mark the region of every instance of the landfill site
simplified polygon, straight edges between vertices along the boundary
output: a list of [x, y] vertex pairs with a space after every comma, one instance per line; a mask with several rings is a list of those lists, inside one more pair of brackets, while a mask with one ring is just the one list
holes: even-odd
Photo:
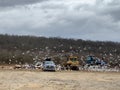
[[78, 57], [78, 55], [73, 54], [69, 53], [71, 54], [66, 54], [66, 57], [64, 54], [60, 54], [60, 55], [56, 57], [60, 57], [61, 55], [61, 60], [58, 59], [58, 61], [53, 55], [52, 57], [48, 57], [48, 56], [42, 59], [36, 56], [37, 57], [33, 58], [33, 63], [23, 63], [11, 64], [11, 60], [10, 59], [8, 64], [1, 64], [0, 67], [0, 90], [120, 90], [120, 65], [119, 63], [115, 64], [111, 64], [111, 63], [106, 61], [106, 59], [97, 57], [98, 56], [91, 55], [87, 55], [84, 57]]
[[120, 0], [0, 0], [0, 90], [120, 90]]
[[[0, 90], [120, 90], [120, 43], [104, 42], [97, 42], [87, 41], [66, 39], [52, 38], [43, 38], [11, 36], [6, 36], [2, 35], [0, 39], [1, 42], [0, 47]], [[9, 40], [9, 43], [4, 41]]]
[[43, 62], [36, 62], [36, 64], [31, 65], [27, 64], [23, 65], [16, 65], [0, 66], [0, 90], [120, 90], [120, 72], [119, 68], [116, 67], [112, 68], [107, 65], [107, 63], [101, 61], [101, 63], [99, 63], [96, 61], [94, 61], [94, 57], [90, 56], [89, 55], [85, 65], [83, 66], [79, 65], [79, 63], [76, 56], [70, 56], [67, 61], [64, 65], [64, 67], [59, 64], [60, 65], [56, 65], [50, 58], [45, 59]]

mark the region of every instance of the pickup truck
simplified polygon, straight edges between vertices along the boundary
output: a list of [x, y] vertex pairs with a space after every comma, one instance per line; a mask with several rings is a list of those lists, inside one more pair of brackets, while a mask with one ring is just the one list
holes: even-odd
[[56, 71], [56, 67], [55, 63], [51, 60], [49, 59], [45, 59], [47, 60], [43, 61], [43, 65], [42, 70], [45, 71]]

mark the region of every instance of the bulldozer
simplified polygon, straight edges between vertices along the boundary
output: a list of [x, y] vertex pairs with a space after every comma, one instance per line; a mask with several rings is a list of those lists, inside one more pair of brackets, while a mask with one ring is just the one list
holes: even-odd
[[67, 58], [67, 63], [66, 61], [65, 66], [67, 69], [74, 70], [79, 70], [79, 61], [77, 56], [70, 56]]

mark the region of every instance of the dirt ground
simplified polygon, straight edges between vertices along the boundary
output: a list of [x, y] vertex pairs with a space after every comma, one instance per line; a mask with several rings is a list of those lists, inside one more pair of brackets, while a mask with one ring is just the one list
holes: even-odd
[[13, 70], [0, 70], [0, 90], [120, 90], [120, 73], [114, 73], [90, 72], [75, 71], [71, 71], [53, 72], [47, 72], [35, 71], [31, 71]]

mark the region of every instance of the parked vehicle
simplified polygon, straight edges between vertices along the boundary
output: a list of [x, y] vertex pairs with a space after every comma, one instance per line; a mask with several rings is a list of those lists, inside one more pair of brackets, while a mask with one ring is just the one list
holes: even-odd
[[50, 59], [45, 59], [47, 60], [43, 61], [43, 65], [42, 70], [45, 71], [56, 71], [56, 66], [54, 62]]

